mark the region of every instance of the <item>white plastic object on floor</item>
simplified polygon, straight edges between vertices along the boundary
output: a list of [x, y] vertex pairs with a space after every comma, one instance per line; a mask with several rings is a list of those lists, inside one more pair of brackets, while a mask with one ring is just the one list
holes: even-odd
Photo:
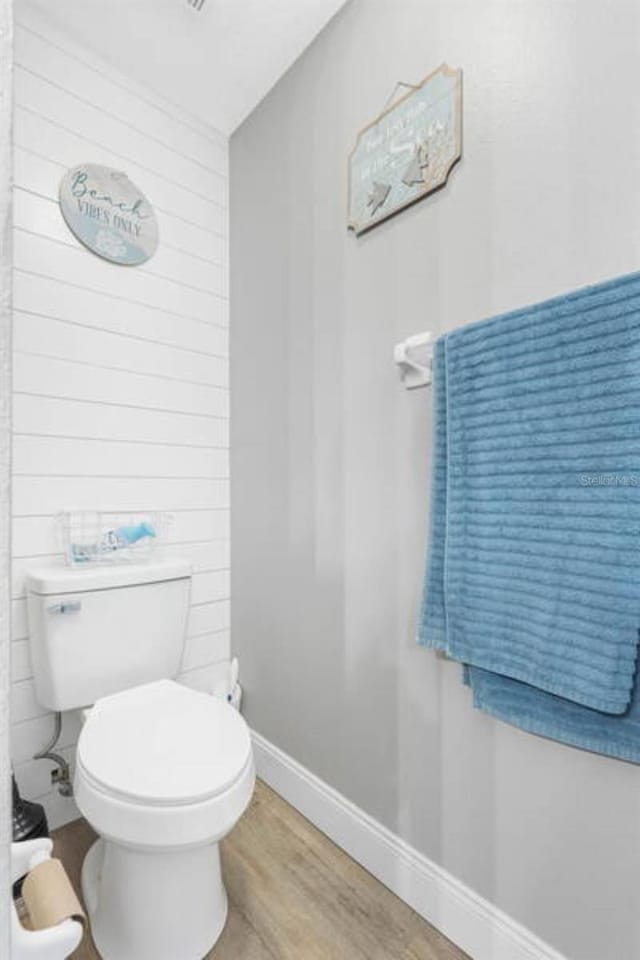
[[214, 685], [211, 691], [212, 695], [218, 699], [226, 701], [236, 710], [240, 713], [242, 697], [242, 688], [238, 682], [239, 670], [239, 662], [236, 656], [230, 663], [226, 672]]
[[242, 695], [242, 688], [240, 684], [236, 683], [231, 693], [228, 698], [228, 701], [233, 708], [239, 712], [241, 711]]
[[237, 657], [234, 657], [231, 662], [229, 670], [229, 675], [228, 692], [227, 694], [229, 701], [238, 682], [239, 674], [239, 662]]
[[[11, 905], [11, 960], [64, 960], [70, 956], [80, 943], [83, 933], [82, 924], [72, 919], [65, 920], [54, 927], [37, 931], [27, 930], [21, 923], [12, 900]], [[13, 883], [46, 859], [50, 858], [53, 844], [51, 840], [45, 838], [11, 844], [11, 879]]]

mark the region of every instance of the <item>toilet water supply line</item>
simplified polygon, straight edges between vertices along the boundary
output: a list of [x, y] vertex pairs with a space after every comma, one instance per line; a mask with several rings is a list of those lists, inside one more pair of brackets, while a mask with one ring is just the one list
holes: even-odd
[[54, 761], [57, 765], [52, 772], [51, 777], [53, 783], [57, 784], [58, 792], [65, 797], [69, 797], [73, 796], [73, 787], [70, 776], [70, 768], [68, 762], [59, 754], [52, 751], [60, 738], [62, 725], [62, 713], [58, 711], [54, 713], [54, 732], [52, 738], [45, 748], [40, 752], [36, 753], [33, 758], [34, 760], [47, 759]]

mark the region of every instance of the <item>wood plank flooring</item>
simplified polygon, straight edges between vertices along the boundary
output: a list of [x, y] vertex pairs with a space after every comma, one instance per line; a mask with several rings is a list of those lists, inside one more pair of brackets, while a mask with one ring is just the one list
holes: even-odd
[[[223, 935], [205, 960], [466, 960], [470, 959], [343, 852], [265, 784], [258, 782], [251, 806], [222, 846], [223, 869], [230, 903], [229, 917]], [[79, 820], [54, 832], [55, 854], [62, 859], [78, 893], [81, 861], [95, 835], [85, 821]], [[88, 936], [73, 956], [73, 960], [101, 960]]]

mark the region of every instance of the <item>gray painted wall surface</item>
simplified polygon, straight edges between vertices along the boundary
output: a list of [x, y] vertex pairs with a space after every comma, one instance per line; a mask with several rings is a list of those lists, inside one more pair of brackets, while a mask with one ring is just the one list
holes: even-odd
[[[527, 735], [473, 711], [457, 667], [414, 645], [426, 533], [431, 412], [429, 391], [404, 392], [390, 358], [395, 341], [427, 328], [438, 332], [637, 268], [640, 239], [640, 126], [637, 122], [637, 91], [640, 87], [640, 6], [633, 0], [520, 0], [352, 0], [243, 125], [232, 139], [232, 637], [246, 687], [246, 716], [257, 730], [412, 844], [575, 960], [629, 960], [640, 955], [640, 769]], [[398, 80], [416, 81], [444, 60], [464, 69], [464, 154], [446, 189], [358, 240], [345, 230], [347, 157], [358, 129], [374, 117]]]

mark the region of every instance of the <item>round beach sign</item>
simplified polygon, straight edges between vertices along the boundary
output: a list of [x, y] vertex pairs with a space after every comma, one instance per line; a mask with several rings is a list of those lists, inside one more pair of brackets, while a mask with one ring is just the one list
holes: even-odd
[[97, 164], [82, 164], [69, 171], [62, 179], [59, 190], [60, 208], [68, 227], [81, 242], [99, 256], [118, 264], [133, 265], [143, 263], [154, 254], [158, 243], [158, 229], [154, 211], [144, 195], [123, 172]]

